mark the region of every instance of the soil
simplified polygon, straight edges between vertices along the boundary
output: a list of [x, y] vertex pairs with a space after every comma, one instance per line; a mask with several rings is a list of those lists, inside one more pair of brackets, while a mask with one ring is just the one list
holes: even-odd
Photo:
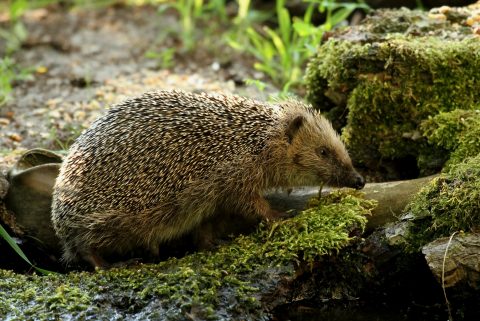
[[[3, 165], [9, 165], [25, 150], [38, 147], [56, 150], [67, 149], [76, 136], [110, 106], [128, 97], [139, 95], [146, 91], [164, 89], [182, 89], [192, 91], [216, 91], [229, 92], [264, 100], [277, 90], [271, 85], [261, 92], [254, 86], [246, 86], [243, 80], [249, 78], [264, 80], [262, 74], [254, 71], [252, 61], [219, 42], [213, 43], [209, 40], [219, 38], [206, 25], [196, 31], [207, 38], [199, 38], [193, 51], [185, 52], [178, 37], [181, 32], [181, 27], [175, 12], [158, 13], [157, 8], [152, 6], [112, 6], [104, 8], [65, 9], [56, 5], [27, 12], [22, 19], [29, 35], [14, 56], [16, 63], [32, 70], [31, 79], [14, 84], [11, 100], [0, 109], [0, 160]], [[147, 58], [146, 54], [174, 48], [173, 66], [164, 70], [159, 59]]]

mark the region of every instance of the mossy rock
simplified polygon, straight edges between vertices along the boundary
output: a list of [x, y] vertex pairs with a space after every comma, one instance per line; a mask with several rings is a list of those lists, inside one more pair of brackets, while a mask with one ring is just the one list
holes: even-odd
[[[444, 154], [449, 155], [449, 159], [444, 167], [444, 171], [449, 169], [454, 165], [463, 161], [468, 158], [480, 154], [480, 110], [469, 110], [457, 109], [450, 112], [442, 112], [432, 117], [430, 117], [421, 124], [421, 130], [422, 134], [427, 140], [430, 146], [435, 146], [436, 150], [441, 151], [445, 151]], [[429, 157], [428, 150], [420, 151], [419, 163], [423, 162]]]
[[279, 287], [286, 277], [295, 277], [295, 266], [302, 262], [308, 264], [326, 255], [336, 253], [358, 238], [350, 235], [353, 230], [363, 230], [367, 220], [364, 214], [369, 214], [375, 203], [342, 191], [312, 203], [313, 207], [292, 218], [268, 225], [263, 224], [252, 234], [235, 238], [230, 244], [221, 246], [214, 251], [194, 253], [179, 259], [173, 258], [158, 264], [139, 265], [133, 268], [114, 269], [92, 272], [72, 272], [66, 275], [56, 274], [44, 276], [16, 274], [10, 271], [0, 270], [0, 319], [17, 320], [35, 319], [42, 320], [71, 319], [94, 320], [129, 319], [183, 320], [187, 319], [252, 319], [259, 320], [266, 319], [269, 311], [262, 298]]
[[411, 249], [418, 252], [422, 246], [440, 237], [449, 237], [452, 233], [461, 231], [468, 232], [474, 232], [480, 230], [480, 154], [476, 156], [468, 158], [462, 162], [452, 165], [448, 171], [435, 179], [418, 193], [407, 207], [406, 211], [414, 220], [414, 224], [410, 224], [410, 229], [407, 235], [407, 240]]
[[[422, 135], [420, 126], [428, 117], [457, 109], [474, 110], [480, 107], [480, 37], [467, 22], [470, 15], [477, 15], [472, 7], [444, 10], [444, 14], [434, 10], [430, 13], [406, 9], [377, 11], [360, 25], [334, 34], [328, 41], [319, 47], [317, 55], [309, 62], [306, 77], [309, 101], [327, 115], [339, 129], [343, 127], [343, 136], [355, 161], [371, 169], [376, 169], [389, 160], [417, 159], [425, 147], [432, 153], [442, 156], [437, 147]], [[446, 157], [437, 162], [420, 162], [420, 171], [425, 174], [439, 170]]]

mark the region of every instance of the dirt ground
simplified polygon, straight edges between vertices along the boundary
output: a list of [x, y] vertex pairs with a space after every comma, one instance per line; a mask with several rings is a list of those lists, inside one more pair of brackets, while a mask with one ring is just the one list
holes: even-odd
[[[76, 136], [111, 105], [128, 97], [138, 95], [146, 91], [164, 89], [182, 89], [192, 91], [215, 91], [230, 92], [264, 100], [277, 89], [269, 87], [262, 92], [252, 85], [246, 87], [243, 80], [247, 78], [262, 78], [261, 74], [252, 69], [252, 62], [227, 47], [208, 46], [209, 40], [201, 39], [193, 52], [181, 53], [180, 40], [173, 35], [180, 33], [179, 21], [173, 12], [160, 15], [154, 7], [113, 6], [115, 7], [69, 10], [58, 7], [43, 8], [27, 12], [22, 19], [28, 31], [28, 37], [14, 57], [21, 66], [32, 69], [32, 79], [15, 84], [10, 101], [0, 109], [0, 159], [3, 164], [10, 164], [23, 150], [39, 147], [57, 150], [66, 149]], [[148, 51], [160, 52], [167, 48], [175, 48], [176, 52], [171, 69], [162, 69], [158, 60], [145, 57]]]

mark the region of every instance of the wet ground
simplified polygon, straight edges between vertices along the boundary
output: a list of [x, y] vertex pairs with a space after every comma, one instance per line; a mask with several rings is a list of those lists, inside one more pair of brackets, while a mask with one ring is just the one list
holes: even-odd
[[[21, 66], [32, 71], [30, 79], [15, 84], [11, 100], [0, 109], [0, 147], [3, 164], [10, 164], [15, 157], [26, 149], [41, 147], [55, 150], [68, 148], [76, 136], [111, 105], [128, 97], [138, 95], [146, 91], [164, 89], [182, 89], [192, 91], [215, 91], [230, 92], [265, 100], [268, 94], [277, 91], [273, 87], [261, 92], [255, 86], [245, 86], [243, 79], [248, 78], [262, 78], [261, 74], [253, 70], [251, 62], [226, 46], [216, 43], [208, 43], [208, 39], [198, 39], [198, 44], [192, 52], [184, 52], [178, 35], [181, 31], [175, 12], [159, 14], [155, 7], [116, 6], [104, 8], [80, 9], [68, 9], [55, 6], [26, 12], [23, 22], [28, 32], [28, 37], [14, 57]], [[161, 59], [147, 58], [149, 52], [159, 53], [166, 49], [176, 51], [169, 69], [162, 69]]]

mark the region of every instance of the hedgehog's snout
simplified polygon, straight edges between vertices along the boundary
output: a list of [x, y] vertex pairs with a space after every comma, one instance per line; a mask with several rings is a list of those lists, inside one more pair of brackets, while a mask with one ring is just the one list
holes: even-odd
[[360, 174], [356, 173], [356, 178], [355, 176], [353, 187], [358, 190], [362, 189], [365, 185], [365, 179]]
[[343, 184], [344, 187], [349, 187], [354, 188], [358, 190], [362, 189], [365, 185], [365, 181], [364, 177], [357, 172], [354, 168], [350, 168], [345, 174]]

